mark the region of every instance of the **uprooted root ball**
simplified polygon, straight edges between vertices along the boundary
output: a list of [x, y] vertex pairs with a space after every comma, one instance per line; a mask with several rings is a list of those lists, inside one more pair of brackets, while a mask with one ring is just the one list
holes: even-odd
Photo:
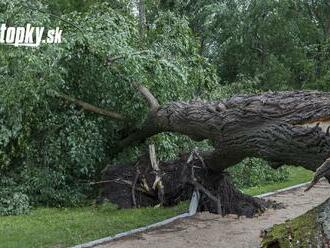
[[[187, 160], [187, 156], [183, 156], [179, 159], [173, 161], [159, 162], [159, 172], [155, 171], [151, 164], [149, 155], [145, 155], [134, 163], [122, 165], [110, 165], [104, 171], [101, 187], [102, 197], [106, 198], [120, 207], [125, 208], [153, 206], [160, 204], [167, 206], [171, 206], [176, 204], [181, 201], [190, 200], [192, 194], [194, 189], [199, 191], [201, 195], [198, 208], [199, 211], [207, 211], [221, 215], [232, 214], [243, 215], [248, 217], [252, 217], [263, 212], [265, 208], [273, 206], [273, 203], [257, 198], [246, 195], [239, 191], [232, 183], [228, 174], [221, 172], [216, 172], [211, 170], [206, 167], [202, 159], [198, 156], [194, 156]], [[160, 192], [157, 185], [160, 178], [163, 188], [163, 192]]]

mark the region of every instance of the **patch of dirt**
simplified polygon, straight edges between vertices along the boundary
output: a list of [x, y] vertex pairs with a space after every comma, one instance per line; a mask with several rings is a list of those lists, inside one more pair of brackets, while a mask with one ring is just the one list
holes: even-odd
[[262, 230], [272, 227], [275, 224], [279, 224], [285, 222], [285, 220], [294, 218], [317, 206], [328, 199], [330, 190], [329, 184], [323, 181], [308, 192], [304, 192], [302, 188], [280, 193], [274, 196], [266, 197], [266, 199], [270, 199], [284, 204], [285, 208], [277, 209], [269, 209], [262, 215], [252, 219], [230, 215], [223, 217], [205, 212], [197, 214], [196, 216], [176, 222], [172, 224], [146, 232], [141, 233], [138, 238], [133, 236], [128, 239], [120, 239], [97, 247], [100, 248], [181, 248], [185, 247], [190, 248], [200, 248], [204, 247], [215, 248], [258, 248], [260, 243]]

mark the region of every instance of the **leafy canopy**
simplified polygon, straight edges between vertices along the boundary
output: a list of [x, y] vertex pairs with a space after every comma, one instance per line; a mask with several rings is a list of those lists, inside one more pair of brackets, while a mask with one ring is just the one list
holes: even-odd
[[[54, 91], [63, 93], [103, 108], [123, 113], [129, 119], [129, 125], [137, 125], [143, 121], [147, 112], [147, 108], [143, 100], [132, 86], [133, 81], [147, 86], [158, 98], [163, 103], [174, 100], [202, 97], [207, 98], [209, 91], [215, 86], [217, 79], [215, 71], [206, 58], [199, 54], [200, 45], [190, 27], [187, 19], [167, 11], [161, 12], [143, 38], [138, 33], [139, 28], [136, 16], [119, 4], [97, 3], [80, 12], [71, 11], [62, 15], [60, 19], [48, 14], [60, 11], [37, 1], [5, 0], [0, 3], [0, 21], [8, 26], [25, 26], [27, 22], [34, 26], [43, 26], [47, 28], [60, 27], [63, 31], [63, 43], [59, 45], [44, 45], [36, 49], [6, 46], [0, 46], [0, 114], [0, 158], [1, 174], [8, 179], [1, 182], [3, 187], [10, 188], [14, 194], [18, 192], [27, 195], [33, 204], [62, 205], [79, 204], [90, 188], [88, 182], [95, 179], [101, 170], [114, 155], [112, 151], [129, 127], [127, 124], [81, 111], [79, 107], [50, 95]], [[157, 138], [160, 150], [164, 150], [163, 156], [172, 156], [180, 147], [172, 144], [171, 140], [178, 140], [178, 137], [165, 135]], [[128, 158], [136, 155], [138, 150], [134, 149], [121, 156]]]

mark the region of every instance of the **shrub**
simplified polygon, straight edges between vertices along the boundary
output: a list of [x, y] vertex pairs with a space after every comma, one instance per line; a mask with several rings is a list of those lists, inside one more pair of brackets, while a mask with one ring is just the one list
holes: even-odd
[[285, 167], [281, 167], [277, 169], [273, 169], [269, 166], [267, 162], [261, 159], [253, 158], [248, 158], [243, 161], [235, 166], [228, 169], [231, 175], [234, 182], [237, 186], [241, 188], [252, 187], [257, 185], [285, 181], [289, 175], [289, 170]]
[[0, 182], [0, 215], [16, 215], [25, 214], [29, 212], [30, 208], [30, 204], [29, 197], [25, 194], [20, 192], [20, 191], [19, 187], [15, 184], [13, 180], [8, 178], [2, 178]]

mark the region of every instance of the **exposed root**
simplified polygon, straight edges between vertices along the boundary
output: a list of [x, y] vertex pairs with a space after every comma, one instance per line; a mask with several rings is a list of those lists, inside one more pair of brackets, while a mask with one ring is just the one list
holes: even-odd
[[[104, 183], [102, 184], [103, 197], [107, 198], [112, 202], [123, 208], [154, 206], [161, 204], [165, 206], [171, 206], [176, 204], [181, 201], [190, 200], [194, 190], [199, 191], [201, 196], [199, 202], [198, 211], [207, 211], [221, 215], [232, 214], [243, 215], [248, 217], [252, 217], [261, 213], [268, 207], [272, 207], [272, 204], [261, 199], [246, 195], [239, 191], [235, 187], [226, 173], [212, 171], [206, 167], [202, 157], [195, 149], [189, 156], [185, 155], [179, 160], [163, 162], [157, 162], [158, 166], [156, 170], [151, 158], [149, 153], [139, 159], [138, 166], [138, 170], [134, 164], [128, 165], [109, 166], [104, 172]], [[159, 182], [163, 184], [159, 188]], [[157, 174], [161, 179], [157, 179]], [[149, 185], [155, 185], [151, 188]]]

